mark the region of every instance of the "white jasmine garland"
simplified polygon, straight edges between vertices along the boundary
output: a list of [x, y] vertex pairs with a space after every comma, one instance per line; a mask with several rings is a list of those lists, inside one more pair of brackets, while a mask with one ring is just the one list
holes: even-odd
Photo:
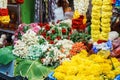
[[74, 6], [75, 10], [78, 10], [81, 15], [85, 15], [87, 11], [89, 3], [89, 0], [74, 0]]

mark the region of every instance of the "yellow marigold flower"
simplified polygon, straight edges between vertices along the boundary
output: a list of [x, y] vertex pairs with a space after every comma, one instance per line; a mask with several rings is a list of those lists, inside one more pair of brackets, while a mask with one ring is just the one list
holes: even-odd
[[75, 79], [75, 75], [68, 75], [70, 76], [65, 76], [65, 79], [63, 80], [74, 80]]
[[55, 72], [53, 76], [56, 78], [58, 79], [56, 80], [64, 80], [65, 76], [66, 75], [60, 72]]
[[66, 73], [67, 66], [61, 66], [63, 65], [59, 66], [53, 71], [58, 72]]
[[69, 66], [67, 69], [67, 70], [66, 74], [69, 75], [76, 75], [78, 72], [78, 68], [75, 66]]
[[78, 19], [80, 16], [80, 14], [78, 10], [75, 10], [73, 17], [73, 19]]
[[116, 74], [114, 75], [116, 75], [120, 74], [120, 67], [116, 68], [115, 67], [115, 70], [112, 71]]
[[109, 71], [107, 74], [107, 77], [113, 79], [114, 79], [116, 75], [115, 74], [113, 71]]
[[106, 73], [112, 70], [112, 65], [103, 63], [101, 65], [102, 72], [105, 73]]
[[115, 58], [111, 58], [112, 61], [115, 68], [120, 67], [120, 61], [119, 63], [118, 59]]
[[10, 16], [0, 16], [0, 19], [1, 23], [8, 24], [10, 21]]
[[83, 23], [84, 24], [85, 24], [87, 20], [86, 16], [84, 16]]
[[108, 57], [110, 54], [110, 50], [100, 50], [97, 54], [105, 58], [109, 58]]

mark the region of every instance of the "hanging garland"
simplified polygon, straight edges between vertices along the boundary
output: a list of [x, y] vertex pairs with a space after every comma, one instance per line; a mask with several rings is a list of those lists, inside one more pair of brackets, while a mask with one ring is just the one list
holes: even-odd
[[72, 21], [72, 27], [73, 29], [77, 29], [78, 31], [82, 31], [80, 30], [84, 31], [86, 27], [86, 21], [87, 21], [86, 17], [86, 13], [88, 8], [89, 2], [89, 0], [74, 0], [74, 8], [75, 10]]
[[9, 15], [8, 14], [7, 4], [7, 0], [0, 0], [0, 22], [4, 24], [5, 24], [9, 23], [10, 19]]
[[77, 10], [80, 14], [81, 15], [85, 15], [87, 11], [89, 3], [89, 0], [74, 0], [74, 6], [75, 10]]
[[16, 2], [20, 4], [24, 3], [24, 0], [15, 0]]
[[111, 9], [112, 11], [112, 1], [110, 0], [92, 0], [92, 6], [93, 4], [92, 13], [92, 18], [91, 23], [92, 21], [91, 30], [91, 36], [94, 42], [95, 41], [102, 40], [106, 40], [107, 42], [108, 38], [108, 33], [109, 33], [111, 29], [110, 28], [110, 24], [112, 13]]

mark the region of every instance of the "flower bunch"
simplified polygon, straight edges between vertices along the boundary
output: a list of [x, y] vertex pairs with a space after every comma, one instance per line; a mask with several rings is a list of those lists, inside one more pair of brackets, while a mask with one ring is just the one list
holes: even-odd
[[[108, 40], [108, 35], [111, 29], [110, 28], [110, 24], [112, 13], [111, 9], [112, 11], [112, 1], [110, 0], [92, 0], [92, 6], [93, 4], [92, 13], [92, 18], [91, 23], [92, 21], [91, 30], [91, 36], [93, 40], [93, 41], [104, 40]], [[101, 28], [101, 32], [100, 30]]]
[[[65, 61], [61, 64], [63, 65], [58, 66], [54, 71], [53, 77], [54, 76], [57, 80], [105, 80], [103, 79], [109, 80], [113, 80], [116, 76], [120, 74], [119, 69], [120, 71], [120, 62], [115, 58], [111, 58], [107, 59], [101, 56], [102, 55], [93, 54], [89, 56], [88, 57], [88, 53], [84, 50], [83, 50], [79, 53], [81, 54], [78, 54], [72, 57], [73, 58], [69, 61]], [[114, 69], [113, 67], [114, 65]]]
[[74, 43], [71, 50], [70, 51], [70, 55], [72, 55], [72, 56], [77, 54], [78, 53], [82, 50], [86, 50], [86, 45], [85, 47], [84, 43], [80, 42], [75, 42], [77, 43]]
[[0, 6], [1, 4], [0, 9], [0, 22], [4, 24], [8, 24], [10, 22], [10, 18], [8, 14], [7, 4], [7, 0], [0, 0]]

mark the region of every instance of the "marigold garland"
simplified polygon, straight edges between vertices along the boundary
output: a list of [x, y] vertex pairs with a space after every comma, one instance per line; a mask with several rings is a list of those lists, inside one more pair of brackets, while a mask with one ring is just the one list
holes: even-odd
[[9, 23], [10, 19], [9, 15], [8, 14], [7, 4], [7, 0], [0, 0], [0, 22], [4, 24], [5, 24]]
[[[91, 36], [94, 42], [95, 41], [102, 40], [106, 40], [107, 42], [108, 38], [108, 33], [109, 33], [111, 29], [110, 28], [110, 24], [112, 13], [112, 1], [110, 0], [92, 0], [92, 6], [93, 4], [92, 13], [92, 18], [91, 23], [92, 21], [91, 30]], [[101, 32], [100, 30], [101, 28]]]

